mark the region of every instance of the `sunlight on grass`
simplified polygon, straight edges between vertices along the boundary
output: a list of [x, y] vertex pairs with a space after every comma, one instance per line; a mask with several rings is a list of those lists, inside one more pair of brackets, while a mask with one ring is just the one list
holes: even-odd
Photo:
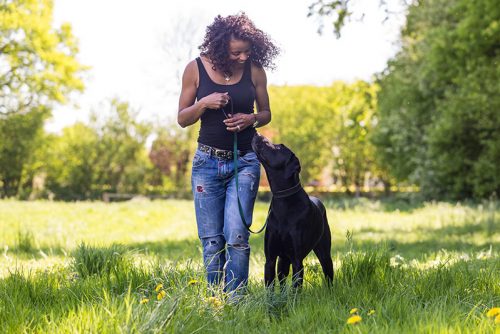
[[[498, 223], [487, 219], [498, 215], [479, 205], [436, 203], [408, 204], [365, 200], [328, 202], [328, 216], [332, 231], [332, 254], [336, 273], [333, 290], [324, 287], [322, 270], [318, 260], [311, 254], [306, 258], [304, 290], [299, 295], [288, 288], [270, 297], [263, 288], [263, 234], [251, 237], [250, 292], [238, 306], [228, 304], [222, 291], [207, 289], [201, 261], [201, 248], [197, 235], [192, 202], [179, 200], [112, 203], [91, 202], [69, 203], [0, 201], [0, 314], [0, 327], [12, 332], [152, 332], [166, 330], [172, 332], [212, 331], [217, 332], [259, 331], [265, 326], [270, 333], [310, 331], [310, 319], [317, 319], [315, 329], [326, 332], [381, 332], [385, 333], [444, 332], [492, 332], [496, 326], [494, 317], [488, 318], [485, 313], [500, 304], [500, 272]], [[254, 215], [254, 227], [261, 227], [267, 215], [268, 203], [257, 203]], [[363, 319], [359, 319], [347, 320], [356, 315]]]

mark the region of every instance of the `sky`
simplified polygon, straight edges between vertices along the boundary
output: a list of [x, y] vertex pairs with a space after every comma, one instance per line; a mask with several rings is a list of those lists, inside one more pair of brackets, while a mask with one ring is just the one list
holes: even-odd
[[87, 121], [91, 110], [101, 110], [109, 105], [107, 101], [114, 97], [129, 102], [140, 118], [161, 122], [175, 121], [180, 90], [179, 77], [188, 62], [197, 56], [197, 47], [201, 44], [205, 29], [218, 14], [225, 16], [243, 11], [252, 19], [257, 27], [269, 34], [282, 51], [276, 62], [276, 71], [267, 70], [268, 85], [329, 85], [336, 80], [353, 81], [357, 79], [370, 80], [374, 74], [383, 70], [387, 62], [398, 50], [397, 42], [402, 19], [395, 18], [383, 23], [384, 15], [378, 5], [380, 1], [368, 0], [358, 0], [358, 13], [366, 13], [362, 22], [354, 21], [345, 26], [340, 39], [336, 39], [330, 28], [331, 20], [324, 20], [325, 26], [322, 36], [317, 33], [319, 22], [317, 18], [307, 18], [308, 6], [316, 0], [213, 0], [209, 1], [189, 0], [54, 0], [54, 25], [58, 26], [64, 22], [70, 23], [79, 42], [78, 60], [91, 68], [84, 74], [85, 92], [71, 95], [70, 104], [55, 107], [52, 118], [46, 125], [46, 130], [56, 132], [77, 121]]

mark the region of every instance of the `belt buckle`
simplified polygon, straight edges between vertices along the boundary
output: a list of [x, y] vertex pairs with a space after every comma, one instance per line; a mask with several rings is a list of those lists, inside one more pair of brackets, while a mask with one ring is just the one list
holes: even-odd
[[231, 159], [231, 154], [232, 152], [224, 150], [215, 149], [214, 155], [217, 157], [224, 159]]

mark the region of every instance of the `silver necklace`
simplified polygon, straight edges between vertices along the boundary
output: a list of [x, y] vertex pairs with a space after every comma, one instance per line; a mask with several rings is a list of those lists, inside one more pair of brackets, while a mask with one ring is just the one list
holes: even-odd
[[226, 82], [227, 85], [231, 79], [231, 75], [224, 73], [224, 78]]

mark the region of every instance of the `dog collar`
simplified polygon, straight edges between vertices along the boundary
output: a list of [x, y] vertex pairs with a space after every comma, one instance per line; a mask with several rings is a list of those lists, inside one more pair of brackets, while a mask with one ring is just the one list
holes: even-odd
[[296, 185], [290, 188], [284, 190], [273, 192], [272, 193], [274, 198], [284, 198], [292, 195], [296, 193], [302, 188], [300, 183], [299, 181]]

